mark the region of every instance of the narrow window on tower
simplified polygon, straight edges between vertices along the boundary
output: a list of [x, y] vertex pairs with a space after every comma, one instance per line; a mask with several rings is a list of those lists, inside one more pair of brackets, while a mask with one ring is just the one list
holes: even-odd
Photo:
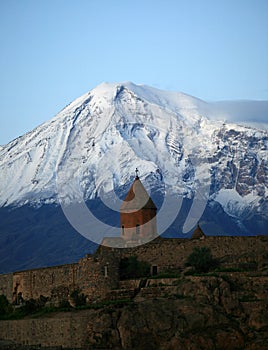
[[136, 226], [136, 234], [139, 235], [140, 233], [140, 226], [138, 223]]
[[123, 224], [121, 228], [122, 236], [124, 236], [124, 226]]
[[108, 277], [108, 266], [106, 266], [108, 265], [104, 266], [104, 277]]

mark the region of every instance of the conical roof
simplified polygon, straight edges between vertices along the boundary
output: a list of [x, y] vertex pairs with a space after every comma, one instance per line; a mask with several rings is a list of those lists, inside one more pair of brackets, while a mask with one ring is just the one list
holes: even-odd
[[200, 226], [199, 223], [198, 224], [191, 237], [191, 239], [199, 239], [203, 237], [207, 237], [206, 236]]
[[137, 175], [132, 185], [121, 206], [120, 211], [125, 211], [132, 210], [137, 211], [141, 209], [157, 209], [154, 203], [148, 194], [146, 190], [140, 180], [138, 176]]

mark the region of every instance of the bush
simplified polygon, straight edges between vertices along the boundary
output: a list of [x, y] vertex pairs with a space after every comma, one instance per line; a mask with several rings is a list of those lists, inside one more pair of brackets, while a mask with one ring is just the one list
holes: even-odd
[[62, 310], [63, 311], [70, 310], [71, 308], [71, 306], [68, 300], [66, 299], [62, 299], [59, 303], [58, 309]]
[[12, 307], [7, 299], [5, 295], [0, 295], [0, 315], [3, 316], [9, 314], [11, 311], [12, 313]]
[[129, 256], [131, 257], [121, 259], [119, 267], [120, 277], [120, 279], [130, 279], [146, 277], [150, 276], [150, 265], [146, 262], [138, 261], [136, 256]]
[[180, 276], [180, 274], [178, 272], [174, 271], [168, 271], [166, 272], [162, 272], [157, 275], [151, 277], [151, 279], [173, 278], [179, 278]]
[[30, 299], [25, 302], [25, 304], [21, 307], [21, 311], [26, 315], [31, 314], [40, 310], [41, 308], [38, 302], [39, 301], [34, 299]]
[[195, 248], [194, 248], [192, 253], [188, 256], [186, 264], [186, 266], [192, 266], [195, 270], [195, 271], [199, 273], [203, 272], [207, 272], [213, 267], [215, 267], [216, 263], [211, 254], [211, 250], [207, 247], [203, 247], [199, 248], [197, 247]]
[[71, 294], [71, 297], [75, 305], [75, 307], [80, 307], [86, 305], [86, 296], [82, 293], [81, 292], [79, 289], [75, 289]]

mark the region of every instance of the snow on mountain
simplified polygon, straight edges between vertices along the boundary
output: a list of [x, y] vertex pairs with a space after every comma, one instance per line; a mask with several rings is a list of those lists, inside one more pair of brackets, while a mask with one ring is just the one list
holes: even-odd
[[141, 177], [149, 190], [155, 186], [171, 188], [173, 192], [191, 198], [202, 188], [202, 195], [207, 200], [212, 199], [219, 202], [228, 214], [238, 216], [248, 207], [258, 207], [260, 203], [267, 199], [267, 172], [268, 168], [267, 153], [267, 131], [222, 122], [218, 120], [216, 112], [210, 108], [210, 104], [182, 93], [162, 91], [151, 87], [126, 83], [104, 83], [72, 102], [52, 119], [6, 145], [0, 149], [0, 206], [31, 204], [36, 205], [51, 203], [78, 201], [97, 197], [103, 192], [111, 192], [128, 182], [136, 167], [139, 169]]

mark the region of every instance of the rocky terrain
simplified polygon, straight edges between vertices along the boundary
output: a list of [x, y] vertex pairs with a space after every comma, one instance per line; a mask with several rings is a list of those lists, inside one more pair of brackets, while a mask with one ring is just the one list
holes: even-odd
[[[118, 304], [104, 307], [98, 310], [88, 310], [71, 313], [65, 313], [52, 315], [48, 318], [18, 321], [1, 321], [0, 327], [6, 327], [8, 322], [9, 332], [16, 332], [16, 326], [21, 328], [21, 338], [39, 323], [39, 333], [37, 330], [28, 340], [28, 344], [40, 343], [40, 330], [50, 329], [52, 322], [55, 329], [51, 334], [43, 334], [43, 346], [62, 346], [64, 348], [103, 349], [137, 349], [152, 350], [161, 349], [165, 350], [190, 349], [197, 350], [218, 349], [265, 350], [268, 345], [268, 319], [267, 296], [268, 276], [264, 277], [238, 273], [226, 274], [220, 277], [209, 276], [195, 277], [187, 277], [171, 281], [166, 284], [163, 279], [157, 287], [153, 285], [144, 288], [139, 292], [131, 303], [125, 306]], [[68, 336], [63, 340], [65, 333], [58, 333], [61, 322], [75, 328], [69, 330]], [[1, 349], [15, 349], [10, 345], [2, 345]], [[50, 337], [46, 342], [45, 337]]]
[[197, 350], [203, 349], [232, 350], [266, 350], [268, 345], [268, 257], [264, 252], [258, 256], [258, 262], [253, 263], [251, 253], [225, 257], [218, 268], [207, 273], [193, 274], [188, 266], [175, 277], [161, 276], [154, 278], [127, 280], [121, 281], [118, 289], [112, 290], [104, 301], [92, 304], [88, 309], [65, 312], [56, 312], [33, 318], [29, 316], [21, 320], [0, 321], [0, 339], [5, 339], [0, 348], [5, 350], [21, 349], [25, 350], [42, 348], [47, 349], [107, 349], [130, 350], [134, 349], [155, 350], [182, 350], [186, 349]]
[[267, 295], [268, 277], [253, 277], [246, 274], [235, 274], [218, 277], [208, 276], [184, 278], [170, 282], [173, 286], [165, 285], [165, 280], [161, 281], [160, 285], [144, 288], [136, 297], [133, 304], [117, 310], [109, 308], [95, 313], [97, 318], [87, 323], [87, 341], [94, 346], [124, 349], [205, 349], [266, 349], [268, 344], [268, 320]]

